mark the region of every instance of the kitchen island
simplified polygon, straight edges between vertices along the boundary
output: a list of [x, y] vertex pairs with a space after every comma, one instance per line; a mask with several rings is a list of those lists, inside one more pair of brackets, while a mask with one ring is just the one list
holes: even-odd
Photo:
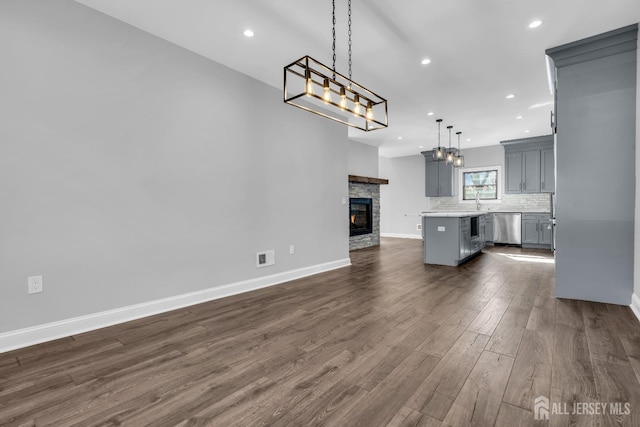
[[422, 223], [424, 243], [424, 263], [452, 266], [457, 266], [479, 254], [486, 243], [486, 226], [492, 221], [491, 215], [484, 212], [422, 212]]

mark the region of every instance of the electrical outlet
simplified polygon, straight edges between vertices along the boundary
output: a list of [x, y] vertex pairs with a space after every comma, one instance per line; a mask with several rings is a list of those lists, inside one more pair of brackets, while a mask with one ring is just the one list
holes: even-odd
[[292, 244], [291, 243], [289, 250], [290, 255], [296, 254], [295, 253], [295, 246]]
[[33, 277], [28, 277], [28, 292], [31, 294], [39, 293], [43, 292], [43, 280], [42, 276], [31, 276]]
[[418, 223], [416, 228], [418, 231], [422, 230], [422, 224]]

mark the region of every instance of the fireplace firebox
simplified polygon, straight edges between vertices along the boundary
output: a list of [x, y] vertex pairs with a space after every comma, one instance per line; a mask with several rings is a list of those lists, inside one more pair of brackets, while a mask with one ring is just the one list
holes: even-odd
[[350, 236], [354, 236], [373, 233], [372, 198], [350, 198]]

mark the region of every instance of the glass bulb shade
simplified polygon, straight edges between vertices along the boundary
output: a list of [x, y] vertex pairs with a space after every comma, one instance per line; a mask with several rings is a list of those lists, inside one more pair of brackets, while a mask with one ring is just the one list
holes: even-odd
[[354, 99], [354, 105], [353, 112], [355, 116], [360, 115], [361, 111], [359, 96], [355, 94]]
[[346, 91], [344, 87], [341, 87], [340, 90], [340, 102], [339, 104], [341, 109], [345, 110], [347, 107], [347, 102]]
[[454, 159], [454, 154], [452, 152], [448, 152], [446, 155], [446, 162], [448, 163], [452, 163]]
[[460, 155], [461, 156], [457, 156], [454, 164], [455, 164], [456, 167], [460, 167], [464, 166], [464, 156]]
[[323, 89], [323, 100], [328, 103], [329, 102], [331, 101], [331, 94], [330, 90], [329, 81], [326, 77], [324, 80]]
[[373, 112], [372, 103], [370, 102], [368, 102], [366, 110], [366, 119], [370, 121], [371, 120], [373, 120]]
[[306, 70], [305, 71], [305, 93], [308, 95], [312, 95], [314, 94], [313, 85], [313, 81], [311, 78], [311, 73], [309, 69], [308, 69]]

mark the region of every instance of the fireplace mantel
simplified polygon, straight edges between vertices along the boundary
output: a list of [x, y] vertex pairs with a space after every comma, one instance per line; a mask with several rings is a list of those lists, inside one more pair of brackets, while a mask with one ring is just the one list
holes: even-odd
[[348, 178], [349, 182], [361, 183], [370, 184], [386, 185], [389, 181], [386, 179], [377, 178], [360, 176], [354, 175], [349, 175]]

